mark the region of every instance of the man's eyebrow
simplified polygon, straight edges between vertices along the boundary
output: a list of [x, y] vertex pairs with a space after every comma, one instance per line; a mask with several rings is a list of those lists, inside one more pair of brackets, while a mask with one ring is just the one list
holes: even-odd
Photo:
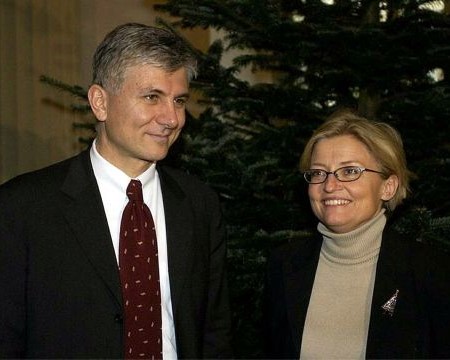
[[178, 98], [184, 98], [188, 99], [190, 98], [190, 94], [188, 93], [183, 93], [175, 97]]
[[[140, 91], [143, 93], [150, 93], [150, 92], [159, 94], [163, 95], [167, 95], [166, 94], [163, 90], [156, 88], [150, 87], [146, 87], [148, 88], [144, 88]], [[175, 96], [175, 98], [184, 98], [188, 99], [190, 96], [189, 92], [185, 92]]]
[[143, 93], [155, 92], [160, 94], [164, 94], [165, 93], [161, 90], [157, 88], [151, 87], [144, 87], [146, 88], [141, 88], [140, 92], [141, 91]]

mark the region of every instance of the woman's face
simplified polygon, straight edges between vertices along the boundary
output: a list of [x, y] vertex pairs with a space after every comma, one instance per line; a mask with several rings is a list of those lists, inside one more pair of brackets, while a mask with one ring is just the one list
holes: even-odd
[[[364, 171], [358, 180], [350, 182], [340, 182], [333, 174], [329, 175], [324, 183], [309, 185], [308, 193], [312, 210], [319, 220], [330, 230], [337, 233], [345, 233], [353, 230], [370, 220], [381, 210], [383, 202], [393, 197], [398, 186], [398, 180], [395, 174], [384, 180], [380, 174]], [[380, 171], [380, 166], [364, 144], [351, 135], [342, 135], [320, 140], [315, 144], [312, 155], [310, 168], [328, 171], [334, 171], [345, 166], [358, 166]]]

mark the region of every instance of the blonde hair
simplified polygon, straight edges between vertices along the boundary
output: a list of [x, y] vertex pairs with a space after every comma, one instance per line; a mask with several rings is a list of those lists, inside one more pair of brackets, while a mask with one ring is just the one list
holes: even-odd
[[407, 196], [410, 191], [409, 182], [414, 175], [407, 167], [406, 158], [401, 137], [397, 130], [386, 123], [371, 121], [363, 117], [357, 115], [352, 111], [345, 109], [334, 113], [320, 126], [316, 129], [306, 145], [300, 159], [300, 170], [304, 171], [310, 168], [312, 155], [315, 144], [321, 139], [344, 135], [351, 135], [363, 143], [379, 164], [381, 168], [380, 170], [386, 178], [392, 175], [397, 175], [399, 182], [399, 186], [396, 193], [393, 198], [387, 201], [384, 205], [388, 210], [393, 211]]

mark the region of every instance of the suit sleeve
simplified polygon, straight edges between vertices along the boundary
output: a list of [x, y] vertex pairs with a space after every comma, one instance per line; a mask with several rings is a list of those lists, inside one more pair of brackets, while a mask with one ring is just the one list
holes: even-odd
[[24, 356], [25, 340], [25, 328], [26, 308], [25, 304], [26, 272], [26, 248], [23, 240], [20, 235], [20, 218], [15, 216], [15, 209], [21, 198], [13, 195], [6, 185], [0, 186], [0, 358], [19, 358]]
[[210, 260], [209, 279], [208, 302], [205, 325], [203, 350], [204, 348], [204, 358], [231, 358], [232, 354], [230, 342], [230, 338], [231, 320], [229, 304], [229, 296], [227, 283], [226, 264], [226, 258], [227, 252], [225, 231], [222, 214], [217, 196], [211, 193], [211, 197], [208, 202], [210, 206]]

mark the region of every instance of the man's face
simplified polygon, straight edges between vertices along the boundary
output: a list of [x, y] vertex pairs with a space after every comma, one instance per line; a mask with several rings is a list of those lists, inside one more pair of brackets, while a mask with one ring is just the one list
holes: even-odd
[[163, 159], [167, 154], [170, 147], [178, 137], [185, 123], [185, 107], [188, 96], [188, 84], [186, 70], [183, 68], [171, 73], [151, 65], [136, 65], [128, 68], [125, 72], [123, 82], [119, 91], [112, 93], [96, 85], [97, 89], [92, 91], [99, 91], [104, 98], [100, 111], [96, 111], [92, 105], [96, 98], [95, 94], [90, 97], [90, 101], [97, 119], [101, 122], [98, 130], [97, 143], [97, 149], [104, 158], [130, 176], [135, 177], [147, 169], [153, 162]]

